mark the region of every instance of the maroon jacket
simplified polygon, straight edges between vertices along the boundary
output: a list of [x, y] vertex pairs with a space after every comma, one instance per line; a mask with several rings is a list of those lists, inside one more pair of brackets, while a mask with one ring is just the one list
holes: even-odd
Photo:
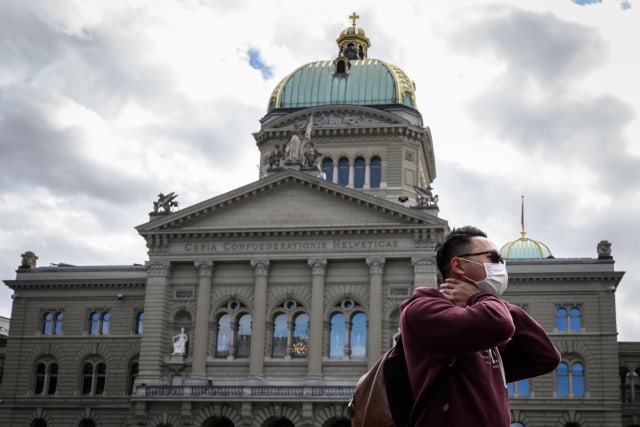
[[414, 400], [412, 419], [417, 427], [510, 427], [509, 401], [506, 383], [548, 373], [556, 368], [560, 360], [560, 355], [541, 326], [522, 309], [488, 293], [480, 293], [473, 296], [466, 307], [459, 307], [448, 301], [437, 289], [422, 287], [416, 289], [411, 298], [401, 304], [401, 332]]

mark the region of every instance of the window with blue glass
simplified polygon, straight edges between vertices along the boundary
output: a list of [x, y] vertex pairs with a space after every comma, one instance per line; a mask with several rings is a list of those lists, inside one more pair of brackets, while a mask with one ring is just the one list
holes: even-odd
[[89, 316], [89, 335], [104, 335], [109, 334], [110, 330], [110, 325], [111, 315], [109, 311], [105, 311], [101, 312], [97, 311], [92, 311]]
[[346, 334], [345, 315], [342, 313], [334, 313], [330, 319], [330, 342], [329, 357], [333, 359], [336, 358], [343, 358], [345, 353], [345, 344]]
[[581, 308], [574, 306], [569, 309], [565, 307], [558, 307], [556, 311], [556, 327], [559, 332], [580, 332], [582, 327]]
[[217, 320], [215, 358], [225, 358], [229, 357], [242, 358], [249, 357], [250, 353], [251, 339], [251, 327], [252, 317], [247, 308], [246, 305], [236, 300], [231, 300], [224, 306], [220, 308], [216, 318]]
[[524, 379], [514, 382], [508, 383], [507, 385], [508, 393], [509, 397], [528, 397], [530, 394], [530, 384], [529, 379]]
[[333, 182], [333, 160], [330, 158], [324, 158], [322, 162], [322, 170], [327, 181]]
[[381, 175], [382, 171], [381, 158], [377, 156], [373, 156], [370, 161], [370, 188], [380, 188], [381, 184]]
[[350, 163], [347, 158], [344, 157], [339, 159], [338, 164], [338, 184], [345, 186], [349, 186], [349, 181]]
[[219, 316], [217, 322], [217, 329], [216, 350], [215, 357], [226, 357], [229, 355], [231, 343], [232, 334], [231, 327], [231, 316], [225, 313]]
[[362, 311], [362, 307], [351, 299], [346, 299], [334, 305], [334, 310], [330, 317], [330, 334], [329, 357], [333, 359], [366, 359], [367, 335], [367, 315]]
[[512, 422], [511, 425], [511, 427], [525, 427], [525, 425], [523, 423], [519, 422]]
[[144, 317], [144, 313], [143, 311], [139, 311], [136, 315], [135, 319], [135, 323], [134, 332], [136, 335], [140, 335], [143, 333]]
[[585, 393], [585, 377], [584, 366], [581, 362], [577, 361], [570, 363], [562, 361], [556, 369], [557, 396], [562, 397], [584, 397]]
[[309, 340], [309, 317], [303, 306], [296, 301], [292, 300], [288, 300], [278, 306], [273, 318], [273, 333], [272, 331], [271, 353], [272, 357], [277, 358], [306, 357], [307, 355]]
[[62, 312], [49, 311], [44, 313], [42, 320], [42, 328], [41, 330], [43, 335], [61, 335], [62, 333], [63, 320], [64, 316]]
[[365, 172], [366, 166], [364, 158], [361, 157], [357, 157], [354, 162], [354, 188], [363, 188], [365, 183]]

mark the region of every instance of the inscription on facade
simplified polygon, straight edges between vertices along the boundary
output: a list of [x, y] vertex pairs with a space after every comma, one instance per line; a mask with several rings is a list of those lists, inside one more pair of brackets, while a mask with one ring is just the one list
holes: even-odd
[[184, 243], [184, 251], [190, 253], [204, 253], [208, 254], [215, 253], [269, 252], [310, 251], [339, 250], [383, 250], [396, 249], [400, 246], [398, 240], [380, 240], [348, 240], [314, 241], [256, 242], [188, 242]]

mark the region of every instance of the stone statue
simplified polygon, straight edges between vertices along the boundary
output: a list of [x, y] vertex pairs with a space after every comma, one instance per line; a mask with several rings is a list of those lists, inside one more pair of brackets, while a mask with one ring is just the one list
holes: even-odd
[[611, 252], [611, 246], [612, 246], [610, 242], [606, 240], [601, 240], [597, 245], [598, 260], [599, 259], [612, 259]]
[[269, 168], [280, 167], [281, 160], [283, 156], [283, 152], [282, 151], [279, 144], [276, 144], [274, 149], [269, 155]]
[[172, 207], [178, 207], [178, 202], [174, 200], [178, 195], [174, 193], [176, 192], [172, 192], [166, 195], [161, 192], [158, 196], [158, 200], [153, 203], [154, 207], [153, 213], [170, 213]]
[[186, 347], [188, 340], [188, 336], [186, 333], [184, 328], [182, 328], [179, 334], [173, 337], [172, 342], [173, 340], [173, 355], [186, 355]]
[[317, 160], [323, 153], [318, 152], [313, 142], [310, 142], [310, 147], [304, 153], [304, 159], [303, 166], [307, 168], [317, 168]]
[[302, 154], [304, 153], [305, 147], [310, 141], [313, 125], [313, 115], [311, 114], [307, 122], [304, 136], [299, 129], [297, 129], [285, 146], [286, 161], [293, 163], [303, 163]]
[[34, 252], [30, 251], [26, 251], [25, 253], [21, 254], [22, 260], [21, 259], [21, 264], [19, 268], [35, 268], [37, 263], [38, 258]]
[[414, 187], [415, 192], [416, 190], [417, 198], [416, 203], [416, 207], [422, 208], [427, 207], [437, 207], [437, 205], [439, 198], [437, 195], [433, 195], [432, 188], [430, 185], [425, 189], [415, 186]]

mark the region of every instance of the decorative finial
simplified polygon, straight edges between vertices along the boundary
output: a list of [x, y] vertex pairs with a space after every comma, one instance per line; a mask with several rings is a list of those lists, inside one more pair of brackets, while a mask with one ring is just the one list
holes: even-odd
[[354, 11], [353, 14], [350, 16], [349, 17], [352, 21], [353, 28], [354, 27], [356, 27], [356, 20], [360, 18]]
[[524, 195], [522, 195], [521, 198], [522, 198], [521, 213], [521, 228], [522, 226], [521, 233], [521, 238], [525, 239], [526, 233], [524, 223]]

